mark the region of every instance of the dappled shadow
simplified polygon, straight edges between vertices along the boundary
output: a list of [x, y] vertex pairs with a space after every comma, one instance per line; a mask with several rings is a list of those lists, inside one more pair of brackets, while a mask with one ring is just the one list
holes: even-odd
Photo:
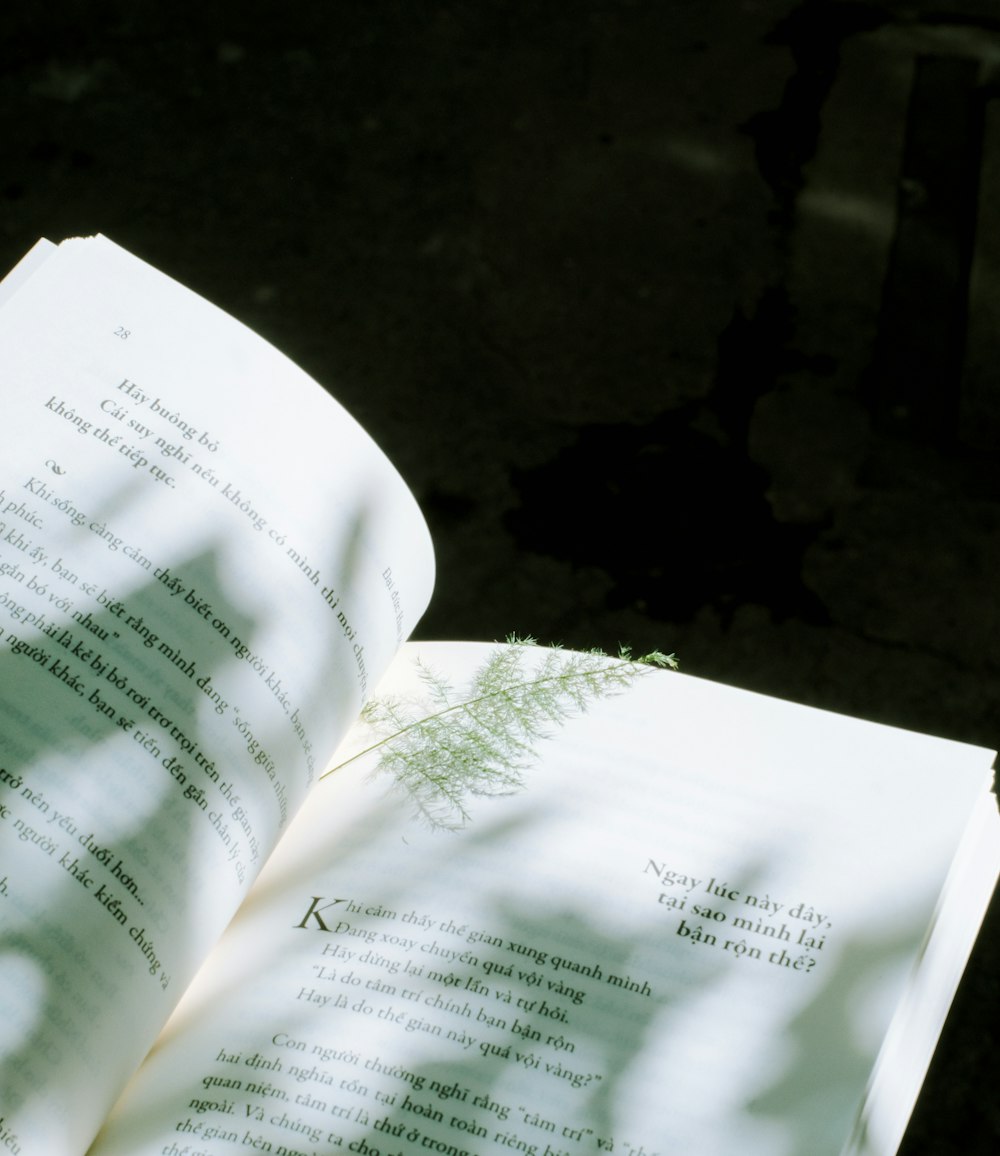
[[[309, 646], [293, 635], [275, 652], [275, 632], [300, 623], [302, 578], [290, 561], [263, 574], [235, 564], [228, 534], [191, 534], [195, 548], [171, 547], [152, 559], [137, 553], [135, 572], [102, 567], [93, 552], [76, 555], [69, 529], [29, 558], [16, 535], [0, 545], [0, 683], [4, 686], [0, 797], [3, 843], [0, 858], [0, 967], [4, 1014], [0, 1042], [1, 1109], [13, 1137], [34, 1131], [71, 1151], [95, 1132], [121, 1086], [139, 1064], [201, 961], [227, 924], [339, 733], [355, 715], [361, 660], [349, 652], [335, 614], [315, 613]], [[363, 502], [322, 547], [319, 563], [348, 607], [369, 559], [362, 558], [368, 511]], [[121, 558], [109, 527], [135, 514], [138, 498], [126, 486], [115, 491], [90, 525], [105, 527], [108, 548]], [[384, 637], [366, 655], [374, 671], [389, 658]], [[313, 659], [305, 670], [292, 669], [289, 655], [301, 651]], [[63, 1106], [57, 1119], [50, 1111], [55, 1088]]]
[[[859, 931], [821, 949], [802, 971], [781, 963], [803, 949], [782, 950], [796, 940], [738, 931], [740, 950], [680, 934], [680, 920], [660, 904], [616, 917], [605, 898], [592, 901], [587, 873], [563, 878], [545, 804], [530, 801], [492, 822], [487, 812], [460, 835], [428, 837], [404, 821], [397, 801], [365, 790], [361, 775], [340, 786], [334, 778], [310, 802], [318, 812], [258, 891], [124, 1101], [99, 1152], [123, 1153], [195, 1137], [306, 1153], [446, 1151], [515, 1150], [530, 1156], [678, 1150], [717, 1156], [736, 1150], [779, 1156], [838, 1151], [850, 1129], [881, 1035], [871, 1009], [922, 931], [920, 906], [889, 930]], [[772, 857], [745, 863], [737, 873], [747, 893], [762, 890], [784, 853], [776, 847]]]
[[[76, 1130], [86, 1116], [83, 1104], [97, 1024], [109, 1033], [100, 1047], [101, 1066], [124, 1080], [140, 1061], [170, 1008], [180, 996], [197, 959], [226, 924], [228, 917], [204, 908], [196, 918], [208, 863], [217, 862], [205, 813], [226, 807], [216, 785], [218, 744], [203, 720], [216, 714], [212, 682], [233, 654], [220, 636], [191, 638], [178, 630], [175, 608], [165, 614], [163, 585], [153, 579], [107, 605], [64, 616], [43, 633], [7, 618], [0, 664], [7, 717], [4, 750], [5, 843], [18, 844], [19, 858], [10, 861], [0, 953], [8, 999], [19, 1006], [20, 1030], [6, 1032], [0, 1070], [9, 1114], [34, 1101], [44, 1109], [55, 1080], [75, 1110], [66, 1114], [66, 1127]], [[188, 580], [225, 612], [231, 628], [249, 641], [256, 625], [238, 613], [224, 590], [212, 554], [176, 563]], [[108, 955], [109, 943], [127, 933], [137, 948], [130, 964]], [[158, 647], [161, 640], [184, 657], [184, 667], [172, 667]], [[235, 896], [240, 888], [232, 874], [210, 882]]]

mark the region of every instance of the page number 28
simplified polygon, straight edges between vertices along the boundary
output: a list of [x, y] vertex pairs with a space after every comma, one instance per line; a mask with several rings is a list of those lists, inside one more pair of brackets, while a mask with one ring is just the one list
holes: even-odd
[[123, 326], [118, 326], [114, 331], [114, 335], [122, 340], [128, 340], [131, 331]]

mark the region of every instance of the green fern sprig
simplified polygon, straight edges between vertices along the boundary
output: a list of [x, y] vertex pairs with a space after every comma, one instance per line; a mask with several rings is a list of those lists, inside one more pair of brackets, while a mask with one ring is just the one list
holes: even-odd
[[[625, 647], [614, 658], [601, 651], [568, 652], [548, 647], [539, 663], [535, 639], [511, 637], [489, 655], [465, 689], [459, 691], [437, 672], [421, 662], [416, 669], [425, 694], [419, 699], [376, 698], [365, 707], [361, 718], [378, 738], [347, 762], [378, 750], [375, 773], [389, 775], [395, 786], [409, 796], [419, 815], [433, 826], [454, 829], [468, 821], [467, 803], [472, 797], [509, 794], [521, 789], [525, 773], [535, 756], [537, 744], [593, 702], [626, 689], [640, 674], [654, 666], [676, 668], [676, 657], [655, 651], [634, 659]], [[537, 661], [526, 671], [529, 652]]]

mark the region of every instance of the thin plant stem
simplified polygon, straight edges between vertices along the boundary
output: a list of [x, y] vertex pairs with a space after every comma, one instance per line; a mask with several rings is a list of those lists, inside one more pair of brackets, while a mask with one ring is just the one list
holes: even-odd
[[[656, 651], [634, 659], [626, 647], [613, 659], [601, 651], [575, 652], [536, 647], [534, 639], [510, 637], [506, 645], [497, 645], [461, 694], [437, 672], [418, 661], [417, 672], [427, 692], [419, 700], [375, 699], [366, 706], [361, 717], [379, 737], [322, 775], [322, 779], [375, 751], [381, 752], [372, 773], [389, 775], [395, 787], [408, 794], [419, 815], [435, 827], [456, 828], [469, 819], [465, 801], [474, 796], [508, 794], [522, 786], [524, 774], [537, 754], [537, 743], [596, 700], [626, 690], [635, 678], [655, 667], [677, 668], [675, 656]], [[540, 673], [526, 677], [523, 666], [527, 652], [545, 650]]]

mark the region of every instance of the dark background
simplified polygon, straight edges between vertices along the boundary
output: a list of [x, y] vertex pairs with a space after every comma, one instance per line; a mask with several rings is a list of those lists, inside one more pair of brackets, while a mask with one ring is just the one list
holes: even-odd
[[[421, 500], [438, 546], [439, 584], [418, 637], [495, 639], [514, 631], [570, 645], [676, 650], [689, 673], [994, 748], [1000, 744], [997, 575], [1000, 564], [1000, 5], [994, 0], [865, 3], [860, 0], [475, 0], [471, 2], [64, 2], [5, 7], [0, 19], [1, 254], [6, 269], [38, 238], [102, 232], [238, 316], [327, 385], [387, 451]], [[904, 1146], [905, 1154], [997, 1152], [1000, 1133], [998, 1046], [1000, 923], [995, 903]]]

